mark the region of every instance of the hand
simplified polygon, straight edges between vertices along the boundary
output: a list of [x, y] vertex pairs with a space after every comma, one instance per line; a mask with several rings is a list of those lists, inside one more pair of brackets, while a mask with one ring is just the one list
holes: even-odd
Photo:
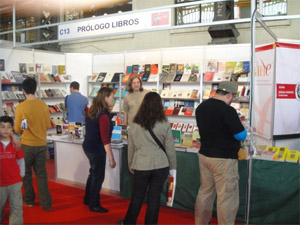
[[21, 143], [17, 136], [15, 134], [11, 134], [12, 140], [13, 144], [12, 142], [13, 145], [17, 150], [21, 148]]
[[171, 169], [170, 171], [169, 169], [169, 174], [175, 178], [176, 176], [176, 169]]
[[134, 170], [129, 170], [131, 174], [134, 174]]
[[115, 160], [113, 159], [109, 159], [110, 168], [113, 168], [111, 169], [115, 168], [116, 164]]

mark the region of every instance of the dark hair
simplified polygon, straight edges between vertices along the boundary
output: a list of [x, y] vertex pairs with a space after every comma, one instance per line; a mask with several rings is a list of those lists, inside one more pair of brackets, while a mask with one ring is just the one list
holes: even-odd
[[74, 81], [70, 84], [70, 88], [72, 88], [76, 90], [79, 90], [80, 84], [78, 82]]
[[139, 77], [141, 76], [136, 75], [132, 75], [134, 76], [131, 76], [128, 82], [127, 88], [129, 93], [132, 93], [133, 92], [132, 83], [134, 79], [138, 79], [140, 83], [140, 91], [143, 91], [142, 82], [141, 78]]
[[230, 93], [222, 90], [217, 90], [216, 93], [222, 96], [224, 96]]
[[93, 100], [93, 102], [89, 110], [88, 111], [88, 118], [91, 119], [95, 119], [104, 109], [109, 110], [109, 107], [106, 101], [105, 102], [105, 97], [109, 97], [113, 91], [113, 89], [106, 87], [102, 87], [98, 92], [96, 97]]
[[26, 94], [32, 94], [34, 95], [36, 91], [37, 85], [37, 83], [35, 79], [30, 77], [29, 77], [25, 79], [22, 84], [22, 88]]
[[167, 120], [165, 115], [164, 110], [162, 103], [162, 99], [161, 99], [160, 95], [155, 92], [150, 92], [145, 95], [145, 96], [141, 105], [133, 121], [133, 122], [138, 124], [146, 129], [152, 129], [157, 121], [161, 122]]
[[0, 118], [0, 122], [9, 123], [10, 123], [13, 128], [14, 121], [13, 123], [13, 119], [9, 116], [1, 116]]

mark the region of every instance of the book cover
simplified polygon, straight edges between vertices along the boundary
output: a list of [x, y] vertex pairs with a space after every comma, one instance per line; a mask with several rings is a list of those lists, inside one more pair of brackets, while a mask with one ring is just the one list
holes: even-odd
[[103, 82], [107, 83], [112, 81], [113, 75], [112, 73], [106, 73], [106, 75], [103, 81]]
[[198, 90], [197, 89], [193, 89], [191, 94], [191, 98], [196, 99], [198, 98]]
[[218, 82], [222, 81], [223, 77], [223, 73], [220, 73], [218, 72], [214, 74], [212, 82], [213, 81]]
[[174, 107], [172, 114], [173, 115], [178, 115], [179, 111], [180, 111], [181, 107]]
[[165, 114], [166, 115], [172, 115], [173, 111], [175, 107], [174, 106], [170, 106], [166, 109]]
[[120, 80], [121, 75], [122, 77], [122, 73], [114, 73], [113, 77], [112, 78], [111, 82], [119, 82]]
[[133, 74], [125, 74], [122, 80], [123, 83], [127, 83], [129, 79], [132, 75]]
[[132, 66], [127, 66], [126, 69], [126, 74], [132, 74], [133, 68]]
[[52, 66], [51, 66], [48, 64], [44, 64], [43, 69], [44, 69], [44, 73], [47, 74], [48, 73], [53, 74], [51, 68], [52, 70]]
[[137, 75], [139, 73], [139, 69], [140, 65], [132, 65], [132, 73], [133, 75]]
[[174, 81], [176, 82], [180, 82], [182, 78], [183, 74], [176, 74], [175, 78], [174, 76]]
[[148, 77], [151, 73], [151, 64], [145, 64], [145, 68], [144, 75], [148, 75]]
[[194, 64], [192, 64], [192, 69], [191, 73], [194, 74], [198, 74], [199, 72], [199, 66]]
[[218, 62], [218, 65], [217, 72], [222, 73], [224, 73], [226, 70], [226, 63], [224, 62]]
[[148, 82], [156, 82], [158, 78], [158, 74], [150, 74], [149, 79], [148, 77]]
[[177, 124], [178, 123], [172, 123], [171, 129], [174, 130], [176, 130]]
[[27, 73], [27, 70], [26, 63], [19, 63], [19, 72], [22, 73]]
[[249, 73], [247, 72], [244, 72], [240, 73], [240, 74], [237, 81], [240, 82], [245, 82], [249, 81]]
[[166, 82], [173, 82], [175, 78], [176, 74], [170, 73], [166, 79], [165, 83]]
[[192, 133], [186, 132], [184, 134], [183, 132], [182, 139], [182, 144], [187, 147], [192, 147], [193, 144]]
[[89, 78], [89, 82], [96, 82], [99, 74], [97, 73], [93, 73]]
[[44, 73], [44, 69], [43, 64], [39, 63], [36, 64], [36, 70], [35, 68], [36, 73]]
[[216, 59], [209, 59], [207, 65], [206, 71], [211, 72], [217, 72], [218, 63]]
[[111, 139], [114, 140], [120, 140], [121, 142], [121, 138], [122, 126], [114, 126], [113, 128], [112, 135]]
[[169, 75], [170, 65], [163, 65], [162, 71], [161, 75], [160, 82], [166, 82], [167, 79]]
[[5, 59], [0, 59], [0, 71], [5, 71]]
[[199, 74], [191, 74], [188, 81], [191, 82], [197, 82], [199, 77]]
[[189, 79], [191, 75], [192, 74], [184, 73], [182, 76], [180, 81], [183, 82], [187, 82]]
[[243, 62], [241, 61], [237, 61], [234, 68], [233, 73], [242, 73], [243, 71]]
[[36, 69], [34, 64], [32, 63], [26, 63], [26, 69], [28, 74], [35, 74], [36, 73]]
[[7, 77], [10, 81], [11, 82], [16, 82], [16, 81], [13, 75], [9, 73], [5, 74], [7, 75]]
[[146, 73], [142, 76], [142, 81], [147, 81], [149, 78], [150, 74]]
[[177, 130], [181, 131], [183, 126], [183, 123], [179, 122], [180, 123], [177, 123], [176, 131]]
[[237, 82], [240, 75], [239, 73], [232, 73], [231, 76], [230, 81], [235, 82]]
[[180, 116], [184, 116], [185, 115], [186, 107], [181, 107], [179, 112], [178, 115]]
[[58, 65], [52, 65], [52, 73], [56, 75], [59, 74], [58, 71]]
[[275, 154], [273, 156], [273, 160], [278, 161], [285, 161], [286, 156], [287, 154], [288, 148], [286, 147], [277, 147], [276, 150]]
[[250, 61], [243, 61], [243, 72], [245, 73], [249, 73], [250, 71]]
[[209, 99], [212, 88], [212, 85], [206, 85], [204, 91], [203, 99]]
[[205, 71], [204, 80], [205, 81], [212, 81], [214, 76], [214, 73], [216, 72], [212, 71], [207, 71], [206, 73]]
[[65, 69], [65, 65], [58, 65], [58, 73], [61, 75], [65, 75], [66, 73]]
[[176, 63], [170, 63], [169, 75], [170, 74], [176, 74], [176, 70], [177, 66]]
[[185, 116], [192, 116], [194, 109], [194, 107], [187, 107], [185, 112]]
[[188, 132], [192, 133], [194, 129], [194, 125], [190, 123], [188, 125], [187, 132]]
[[181, 132], [187, 132], [188, 126], [188, 124], [187, 123], [183, 124], [183, 126]]
[[183, 74], [184, 72], [184, 68], [185, 70], [184, 65], [185, 64], [177, 64], [177, 66], [176, 71], [177, 69], [176, 74]]
[[222, 81], [230, 81], [231, 77], [231, 74], [233, 73], [228, 72], [224, 72], [226, 73], [223, 73]]
[[151, 74], [158, 74], [158, 64], [151, 64]]
[[209, 97], [210, 98], [214, 96], [215, 96], [216, 92], [218, 88], [219, 84], [212, 84], [212, 86], [210, 87], [212, 87]]
[[297, 163], [299, 160], [299, 151], [297, 150], [287, 150], [286, 158], [286, 162], [288, 162]]
[[233, 61], [231, 62], [226, 62], [225, 65], [225, 72], [229, 73], [233, 73], [234, 71], [235, 66], [237, 62]]
[[[182, 131], [178, 130], [172, 128], [172, 132], [174, 144], [181, 144], [181, 132]], [[174, 128], [174, 123], [173, 126]]]

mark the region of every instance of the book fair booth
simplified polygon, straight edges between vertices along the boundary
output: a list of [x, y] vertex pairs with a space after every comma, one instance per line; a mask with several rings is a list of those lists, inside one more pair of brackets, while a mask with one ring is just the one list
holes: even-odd
[[[56, 127], [49, 130], [48, 141], [53, 144], [56, 175], [57, 180], [65, 180], [81, 184], [85, 184], [88, 175], [89, 163], [82, 149], [82, 143], [84, 136], [84, 127], [74, 124], [67, 124], [64, 119], [64, 99], [69, 93], [69, 86], [72, 81], [80, 82], [80, 92], [88, 97], [90, 105], [94, 96], [101, 87], [108, 86], [114, 88], [115, 102], [113, 110], [115, 127], [113, 133], [112, 148], [117, 165], [114, 170], [110, 169], [108, 162], [103, 187], [120, 193], [121, 197], [129, 198], [131, 195], [133, 178], [128, 169], [127, 162], [127, 150], [126, 127], [122, 127], [122, 100], [127, 93], [126, 86], [129, 76], [133, 74], [141, 74], [144, 88], [157, 92], [161, 95], [167, 117], [170, 122], [176, 147], [177, 163], [176, 187], [172, 207], [193, 212], [195, 201], [200, 184], [200, 178], [197, 154], [200, 146], [200, 139], [195, 118], [195, 110], [200, 103], [213, 96], [220, 82], [226, 80], [238, 82], [238, 93], [232, 105], [237, 111], [248, 133], [239, 155], [239, 176], [240, 204], [236, 220], [253, 224], [299, 224], [300, 140], [300, 79], [299, 75], [300, 57], [300, 43], [292, 40], [275, 40], [274, 42], [256, 46], [255, 43], [164, 48], [104, 53], [62, 53], [23, 48], [16, 48], [0, 46], [1, 102], [1, 115], [13, 116], [16, 105], [25, 99], [21, 89], [22, 81], [28, 76], [34, 76], [38, 82], [37, 96], [47, 103]], [[68, 30], [75, 27], [63, 23], [62, 38], [67, 38]], [[162, 192], [161, 205], [167, 205], [167, 184]]]

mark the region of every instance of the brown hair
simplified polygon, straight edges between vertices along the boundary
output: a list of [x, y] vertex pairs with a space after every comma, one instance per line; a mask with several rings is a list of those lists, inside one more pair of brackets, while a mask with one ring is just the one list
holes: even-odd
[[134, 76], [131, 76], [128, 82], [127, 89], [129, 93], [132, 93], [133, 91], [132, 87], [132, 83], [134, 79], [139, 79], [140, 85], [140, 91], [143, 91], [142, 82], [142, 81], [140, 77], [141, 76], [136, 75], [132, 75]]
[[162, 99], [161, 99], [160, 95], [155, 92], [150, 92], [145, 95], [145, 96], [141, 105], [133, 121], [133, 122], [138, 124], [146, 129], [152, 129], [157, 121], [161, 122], [167, 120], [165, 115], [164, 110], [162, 103]]
[[104, 109], [109, 110], [109, 107], [106, 101], [105, 102], [105, 97], [109, 97], [113, 91], [113, 89], [106, 87], [102, 87], [98, 92], [96, 97], [93, 100], [93, 102], [91, 106], [88, 111], [88, 118], [91, 119], [95, 119]]

